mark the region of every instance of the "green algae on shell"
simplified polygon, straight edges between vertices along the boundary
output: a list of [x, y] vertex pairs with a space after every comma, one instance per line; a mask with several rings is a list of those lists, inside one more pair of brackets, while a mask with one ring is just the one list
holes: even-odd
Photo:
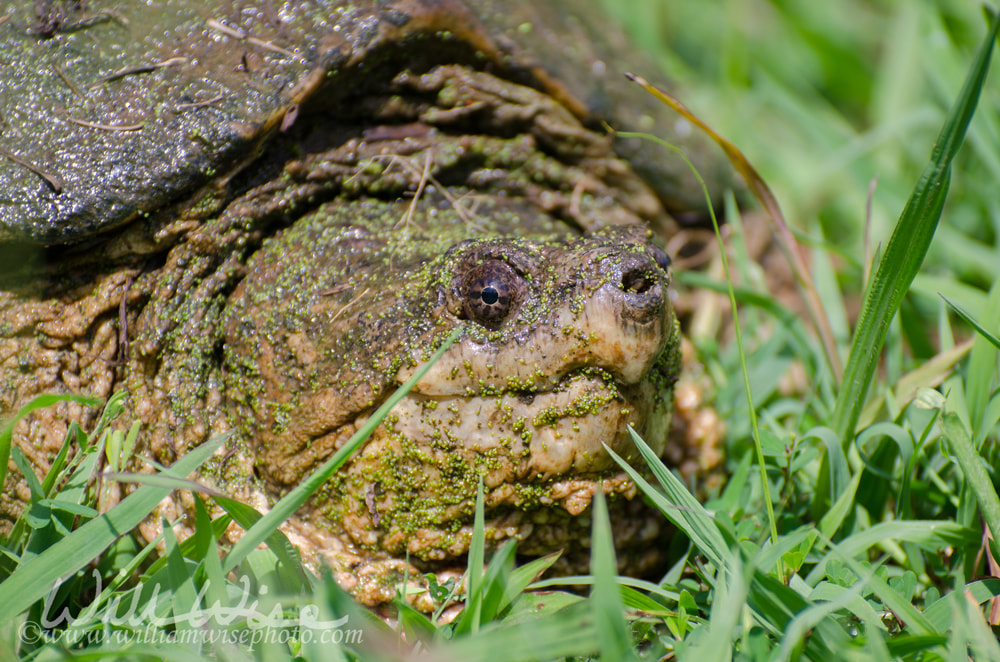
[[[579, 118], [596, 123], [600, 117], [624, 129], [639, 129], [651, 121], [666, 126], [667, 112], [608, 68], [635, 69], [638, 63], [625, 42], [608, 31], [596, 6], [555, 2], [403, 0], [373, 4], [326, 0], [289, 4], [266, 0], [244, 9], [221, 0], [174, 0], [167, 11], [156, 3], [60, 3], [70, 14], [44, 32], [30, 4], [11, 5], [0, 25], [0, 69], [5, 93], [0, 99], [4, 129], [0, 138], [0, 240], [50, 244], [73, 242], [107, 232], [215, 185], [246, 166], [268, 139], [314, 107], [346, 94], [401, 57], [427, 68], [462, 54], [522, 81], [531, 81]], [[686, 167], [641, 156], [643, 170], [677, 211], [700, 207], [701, 202]], [[703, 172], [719, 179], [729, 175], [723, 161], [697, 137], [679, 138]], [[441, 90], [438, 103], [464, 103], [467, 90], [455, 85]], [[585, 149], [568, 136], [552, 141], [571, 151]], [[620, 146], [639, 161], [641, 152], [628, 140]], [[526, 23], [539, 28], [530, 35], [517, 29]]]

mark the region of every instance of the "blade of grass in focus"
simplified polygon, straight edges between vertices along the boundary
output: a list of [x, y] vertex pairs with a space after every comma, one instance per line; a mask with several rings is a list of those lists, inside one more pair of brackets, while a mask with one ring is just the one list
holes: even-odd
[[[997, 38], [999, 24], [995, 15], [988, 33], [980, 47], [973, 65], [956, 102], [951, 108], [932, 151], [931, 158], [906, 204], [880, 260], [875, 274], [867, 288], [830, 424], [845, 448], [853, 438], [880, 355], [889, 326], [924, 259], [940, 218], [950, 181], [951, 163], [963, 141], [969, 123], [974, 113], [986, 76], [994, 42]], [[830, 493], [829, 470], [824, 458], [815, 495], [813, 513], [821, 512], [837, 495]]]
[[959, 96], [948, 116], [934, 147], [931, 158], [904, 209], [879, 263], [877, 271], [865, 293], [865, 299], [854, 335], [842, 385], [833, 418], [834, 427], [846, 445], [860, 414], [888, 327], [904, 295], [922, 263], [938, 223], [950, 181], [950, 164], [961, 145], [975, 109], [987, 71], [993, 43], [997, 37], [998, 23], [994, 17], [989, 33], [981, 46], [974, 64]]

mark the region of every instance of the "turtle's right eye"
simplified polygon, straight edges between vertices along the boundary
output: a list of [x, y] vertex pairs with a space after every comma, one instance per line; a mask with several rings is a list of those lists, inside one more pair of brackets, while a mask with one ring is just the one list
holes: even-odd
[[485, 262], [469, 271], [465, 278], [463, 309], [466, 317], [488, 328], [495, 329], [499, 327], [517, 305], [521, 286], [521, 278], [505, 261], [493, 259]]

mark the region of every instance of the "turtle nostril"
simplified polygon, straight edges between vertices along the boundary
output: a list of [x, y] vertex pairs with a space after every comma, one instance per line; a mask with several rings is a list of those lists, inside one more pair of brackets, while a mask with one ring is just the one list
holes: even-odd
[[621, 284], [621, 289], [626, 292], [640, 294], [645, 292], [652, 288], [656, 283], [655, 276], [644, 269], [633, 269], [622, 275]]

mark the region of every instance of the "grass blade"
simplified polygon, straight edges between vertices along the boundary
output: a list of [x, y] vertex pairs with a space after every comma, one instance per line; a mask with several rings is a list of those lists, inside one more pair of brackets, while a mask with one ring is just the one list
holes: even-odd
[[[759, 571], [754, 571], [750, 580], [747, 601], [758, 622], [770, 631], [778, 635], [787, 631], [791, 622], [801, 613], [813, 606], [813, 603], [775, 577]], [[833, 619], [825, 619], [818, 622], [810, 637], [806, 641], [804, 648], [807, 656], [813, 659], [838, 659], [834, 652], [842, 649], [848, 638], [845, 630]]]
[[594, 611], [598, 639], [602, 660], [636, 660], [624, 615], [624, 608], [620, 590], [616, 582], [617, 568], [613, 544], [613, 537], [606, 502], [602, 491], [598, 490], [593, 501], [593, 515], [591, 553], [591, 572], [594, 578], [594, 583], [589, 601]]
[[861, 595], [864, 584], [863, 580], [858, 582], [851, 589], [844, 591], [838, 596], [831, 600], [814, 603], [797, 613], [787, 626], [782, 637], [780, 648], [776, 659], [783, 662], [792, 658], [792, 651], [801, 650], [805, 639], [815, 627], [819, 625], [832, 614], [839, 609], [845, 608]]
[[652, 486], [632, 467], [605, 445], [606, 450], [617, 463], [625, 470], [643, 493], [650, 498], [660, 511], [691, 540], [694, 545], [718, 568], [724, 567], [732, 553], [710, 513], [694, 498], [683, 484], [663, 463], [635, 431], [630, 429], [633, 440], [642, 455], [663, 488], [664, 495]]
[[468, 552], [467, 571], [467, 590], [464, 608], [455, 625], [455, 635], [471, 632], [477, 632], [483, 619], [483, 606], [482, 587], [484, 580], [485, 539], [484, 506], [484, 486], [481, 478], [478, 483], [474, 517], [473, 533]]
[[195, 608], [199, 606], [197, 592], [194, 582], [193, 563], [186, 559], [182, 554], [174, 532], [169, 523], [164, 520], [162, 524], [166, 546], [166, 564], [165, 568], [171, 614], [175, 620], [175, 631], [182, 641], [198, 641], [193, 635], [195, 631], [193, 624], [184, 616], [192, 614]]
[[[1000, 579], [992, 577], [965, 584], [962, 588], [963, 597], [974, 604], [979, 605], [1000, 595]], [[953, 606], [948, 599], [940, 599], [924, 609], [924, 616], [938, 632], [945, 632], [952, 626]]]
[[[9, 622], [49, 592], [55, 582], [78, 571], [109, 547], [115, 540], [140, 524], [169, 492], [167, 488], [150, 485], [142, 487], [124, 499], [119, 505], [89, 522], [19, 567], [0, 586], [0, 622]], [[167, 471], [168, 475], [179, 477], [188, 475], [208, 459], [225, 441], [224, 435], [200, 446], [181, 458]]]
[[841, 559], [858, 577], [865, 577], [866, 587], [902, 622], [911, 634], [922, 635], [929, 635], [942, 634], [935, 631], [932, 623], [914, 606], [896, 591], [876, 573], [870, 572], [854, 559], [846, 556]]
[[726, 568], [725, 581], [718, 582], [717, 591], [712, 602], [708, 623], [708, 632], [711, 636], [705, 636], [696, 641], [688, 652], [689, 659], [696, 659], [705, 662], [724, 662], [732, 658], [734, 633], [739, 631], [738, 626], [747, 602], [747, 585], [746, 568], [740, 563], [738, 557], [731, 557], [732, 565]]
[[[847, 363], [831, 420], [831, 425], [846, 450], [856, 430], [890, 325], [922, 263], [935, 233], [949, 188], [951, 163], [964, 139], [967, 128], [976, 108], [988, 69], [993, 46], [997, 38], [1000, 21], [994, 14], [987, 36], [982, 43], [957, 100], [950, 110], [933, 148], [931, 157], [901, 213], [875, 273], [865, 290], [865, 297], [852, 341]], [[812, 514], [818, 518], [829, 502], [830, 469], [824, 455], [820, 468], [817, 487], [812, 504]]]
[[86, 437], [77, 423], [71, 422], [64, 437], [63, 443], [42, 483], [43, 490], [47, 496], [52, 496], [61, 472], [66, 465], [69, 450], [75, 441], [77, 447], [82, 448], [86, 442]]
[[519, 597], [535, 579], [541, 575], [558, 560], [562, 552], [558, 551], [526, 563], [514, 569], [507, 584], [501, 601], [498, 606], [498, 611], [502, 611]]
[[6, 422], [0, 430], [0, 486], [5, 485], [5, 481], [9, 462], [12, 441], [13, 429], [20, 420], [35, 410], [53, 405], [60, 402], [75, 402], [88, 407], [97, 407], [103, 402], [99, 399], [87, 396], [67, 394], [57, 395], [46, 395], [36, 397], [16, 413], [12, 419]]
[[981, 324], [971, 315], [961, 307], [946, 297], [942, 295], [942, 298], [953, 311], [967, 323], [971, 326], [987, 341], [997, 349], [1000, 350], [1000, 338], [988, 330], [985, 326]]
[[[301, 580], [307, 575], [301, 563], [298, 551], [283, 532], [276, 529], [266, 539], [267, 545], [287, 570]], [[227, 498], [216, 497], [215, 501], [237, 524], [245, 530], [250, 530], [263, 516], [254, 508], [247, 504]]]
[[968, 485], [971, 489], [980, 508], [984, 520], [995, 540], [1000, 540], [1000, 499], [982, 463], [982, 458], [976, 449], [968, 432], [957, 414], [946, 409], [942, 417], [942, 426]]
[[[951, 109], [937, 140], [930, 160], [904, 208], [868, 288], [853, 339], [844, 375], [832, 419], [832, 425], [845, 448], [854, 434], [889, 326], [922, 263], [935, 232], [949, 187], [951, 162], [962, 143], [979, 98], [1000, 24], [994, 16], [990, 30], [982, 44], [957, 101]], [[824, 489], [819, 489], [816, 496], [823, 499]]]
[[982, 333], [986, 329], [1000, 330], [1000, 279], [995, 279], [985, 304], [980, 310], [980, 326], [968, 321], [981, 334], [974, 341], [969, 361], [967, 380], [967, 387], [969, 399], [969, 412], [972, 419], [979, 426], [974, 437], [978, 442], [993, 426], [982, 418], [990, 400], [996, 377], [997, 356], [1000, 345], [996, 334]]

